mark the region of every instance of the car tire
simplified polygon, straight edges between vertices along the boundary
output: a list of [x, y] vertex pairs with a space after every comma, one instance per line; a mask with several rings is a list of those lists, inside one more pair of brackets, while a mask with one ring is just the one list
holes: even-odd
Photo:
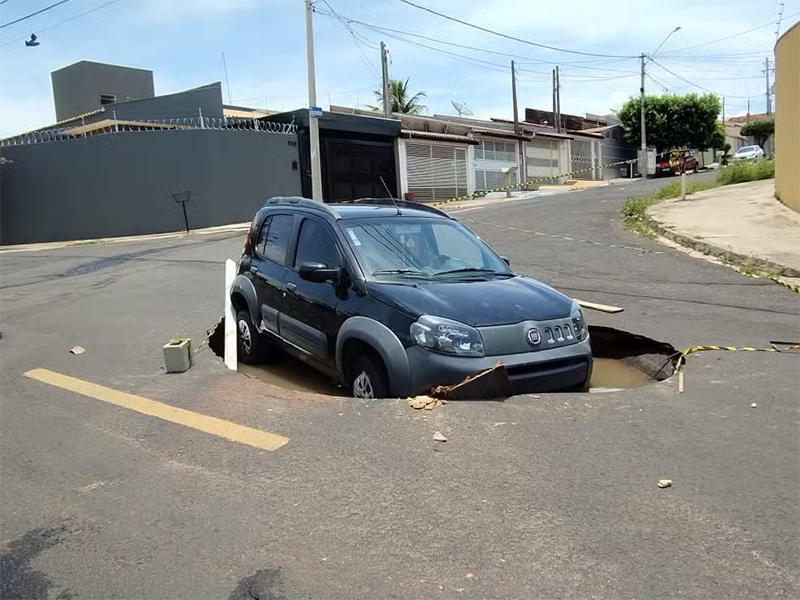
[[699, 167], [697, 163], [696, 162], [693, 169], [693, 173], [696, 174], [698, 173], [699, 169]]
[[249, 311], [245, 309], [238, 312], [236, 319], [238, 360], [243, 363], [248, 364], [256, 364], [264, 361], [267, 357], [269, 352], [268, 341], [265, 335], [258, 331], [252, 321]]
[[366, 354], [356, 357], [350, 369], [350, 378], [349, 382], [351, 391], [354, 398], [363, 399], [375, 399], [384, 398], [389, 395], [389, 388], [388, 377], [383, 363], [373, 355]]

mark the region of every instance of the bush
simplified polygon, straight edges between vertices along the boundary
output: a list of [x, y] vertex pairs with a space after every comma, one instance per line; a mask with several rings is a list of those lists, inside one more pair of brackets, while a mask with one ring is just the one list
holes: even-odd
[[767, 159], [753, 161], [743, 161], [735, 162], [721, 169], [715, 178], [718, 185], [725, 185], [744, 182], [773, 178], [774, 176], [774, 161]]

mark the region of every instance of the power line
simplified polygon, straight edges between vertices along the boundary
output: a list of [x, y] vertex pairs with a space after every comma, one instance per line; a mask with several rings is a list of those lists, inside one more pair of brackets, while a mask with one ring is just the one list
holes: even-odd
[[60, 0], [60, 1], [39, 10], [22, 17], [10, 22], [0, 25], [0, 29], [10, 26], [47, 11], [58, 6], [70, 1], [71, 0]]
[[[775, 22], [772, 22], [744, 31], [724, 37], [687, 47], [674, 50], [671, 51], [662, 55], [662, 58], [678, 52], [681, 52], [731, 39], [754, 32], [763, 28], [773, 26]], [[787, 16], [787, 19], [800, 15], [800, 12]]]
[[738, 98], [743, 99], [760, 97], [761, 94], [750, 96], [739, 96], [724, 94], [709, 89], [699, 85], [679, 75], [668, 69], [655, 60], [650, 61], [655, 64], [668, 73], [677, 78], [692, 86], [707, 92], [720, 96], [724, 96], [728, 98]]
[[494, 35], [522, 43], [538, 47], [555, 51], [588, 56], [611, 58], [636, 58], [633, 56], [629, 56], [602, 54], [566, 49], [530, 41], [486, 28], [433, 10], [427, 7], [416, 4], [408, 0], [399, 0], [400, 2], [451, 21]]
[[361, 54], [365, 63], [374, 76], [379, 77], [377, 71], [370, 61], [360, 43], [366, 43], [360, 39], [349, 25], [331, 6], [326, 0], [322, 0], [331, 12], [327, 13], [320, 11], [317, 7], [317, 11], [339, 21], [340, 23], [351, 36], [357, 48]]
[[[510, 53], [496, 51], [442, 40], [415, 33], [379, 26], [343, 16], [351, 24], [355, 24], [375, 31], [381, 33], [392, 33], [404, 35], [422, 39], [440, 44], [501, 56], [512, 58], [521, 58], [532, 63], [552, 65], [557, 63], [554, 61], [542, 60]], [[586, 66], [579, 63], [558, 63], [562, 65], [572, 66], [576, 68], [614, 72], [625, 72], [615, 69], [606, 69], [598, 67]], [[612, 61], [605, 61], [599, 64], [605, 64], [605, 62], [621, 62], [618, 60]], [[631, 60], [627, 57], [621, 60]], [[526, 64], [524, 61], [519, 64]]]
[[[77, 19], [106, 7], [120, 1], [121, 0], [110, 0], [110, 1], [79, 14], [42, 28], [36, 29], [39, 33]], [[0, 47], [1, 48], [14, 44], [25, 39], [28, 36], [25, 36], [3, 43]]]

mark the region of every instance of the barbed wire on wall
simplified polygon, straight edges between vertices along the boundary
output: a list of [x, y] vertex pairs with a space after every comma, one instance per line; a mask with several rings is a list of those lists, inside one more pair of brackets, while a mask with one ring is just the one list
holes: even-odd
[[61, 141], [124, 132], [153, 131], [169, 131], [193, 129], [226, 130], [241, 130], [286, 135], [294, 135], [297, 131], [296, 125], [255, 119], [220, 117], [200, 117], [151, 120], [107, 120], [103, 126], [93, 128], [89, 125], [80, 125], [73, 127], [34, 131], [0, 140], [0, 147]]

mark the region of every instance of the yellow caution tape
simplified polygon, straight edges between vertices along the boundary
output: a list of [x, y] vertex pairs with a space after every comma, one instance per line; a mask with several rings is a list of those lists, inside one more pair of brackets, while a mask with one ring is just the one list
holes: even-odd
[[690, 354], [705, 351], [722, 351], [745, 352], [757, 352], [780, 353], [789, 350], [796, 350], [800, 349], [800, 344], [791, 344], [775, 342], [773, 344], [780, 344], [788, 346], [782, 349], [774, 347], [770, 348], [736, 347], [730, 346], [704, 345], [696, 346], [683, 350], [680, 354], [678, 358], [674, 369], [673, 374], [677, 374], [685, 362], [685, 358]]
[[790, 283], [783, 281], [775, 276], [771, 276], [767, 278], [778, 284], [796, 293], [800, 293], [800, 287], [794, 285]]
[[[583, 169], [573, 171], [556, 175], [529, 180], [519, 183], [504, 186], [487, 190], [481, 190], [479, 193], [483, 195], [491, 193], [498, 192], [553, 180], [578, 174], [614, 166], [625, 164], [630, 164], [638, 161], [638, 159], [627, 159], [629, 160], [620, 161], [603, 165], [598, 165]], [[472, 194], [438, 201], [431, 204], [433, 206], [438, 206], [449, 203], [467, 200], [474, 199], [478, 192]]]

